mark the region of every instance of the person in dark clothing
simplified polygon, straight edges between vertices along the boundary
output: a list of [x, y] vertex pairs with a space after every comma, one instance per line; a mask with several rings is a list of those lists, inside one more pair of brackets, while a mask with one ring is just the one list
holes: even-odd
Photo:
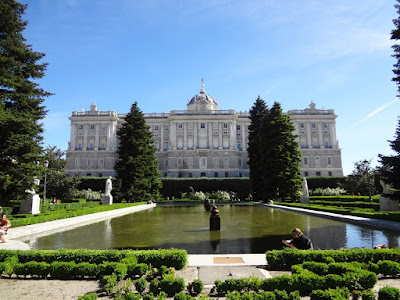
[[300, 229], [299, 228], [295, 228], [292, 232], [293, 239], [291, 240], [282, 240], [282, 241], [285, 245], [294, 249], [306, 250], [312, 248], [312, 244], [310, 239], [304, 235]]

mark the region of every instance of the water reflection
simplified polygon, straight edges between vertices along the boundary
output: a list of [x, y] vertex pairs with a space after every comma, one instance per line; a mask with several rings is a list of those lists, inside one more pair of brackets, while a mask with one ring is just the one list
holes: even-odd
[[148, 249], [169, 248], [173, 247], [186, 249], [190, 254], [228, 253], [261, 253], [273, 249], [282, 249], [281, 240], [291, 238], [291, 230], [296, 227], [301, 228], [305, 235], [311, 238], [315, 249], [336, 249], [346, 247], [367, 247], [372, 248], [377, 244], [383, 243], [393, 247], [398, 247], [400, 232], [382, 231], [327, 219], [294, 212], [260, 206], [243, 206], [225, 205], [219, 207], [221, 219], [221, 230], [209, 232], [209, 212], [205, 212], [203, 206], [158, 207], [124, 216], [41, 237], [33, 236], [25, 240], [34, 249], [86, 248], [91, 249]]

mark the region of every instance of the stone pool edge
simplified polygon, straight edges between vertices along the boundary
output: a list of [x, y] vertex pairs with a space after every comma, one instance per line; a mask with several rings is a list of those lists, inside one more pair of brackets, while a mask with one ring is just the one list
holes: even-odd
[[[39, 235], [41, 234], [46, 235], [50, 234], [55, 231], [58, 232], [68, 230], [90, 224], [95, 223], [109, 219], [144, 210], [154, 208], [157, 204], [145, 204], [141, 205], [129, 207], [111, 210], [92, 214], [57, 220], [41, 223], [17, 227], [13, 228], [12, 226], [8, 231], [8, 238], [11, 240], [15, 239], [19, 239], [30, 236], [35, 235]], [[3, 244], [0, 242], [0, 248], [1, 250]]]
[[358, 225], [363, 225], [381, 229], [385, 229], [389, 230], [400, 231], [400, 224], [399, 222], [384, 220], [368, 218], [348, 215], [344, 215], [333, 213], [300, 208], [296, 207], [292, 207], [284, 206], [277, 204], [267, 204], [259, 203], [259, 205], [275, 208], [294, 211], [312, 215], [320, 217], [330, 218], [339, 220]]

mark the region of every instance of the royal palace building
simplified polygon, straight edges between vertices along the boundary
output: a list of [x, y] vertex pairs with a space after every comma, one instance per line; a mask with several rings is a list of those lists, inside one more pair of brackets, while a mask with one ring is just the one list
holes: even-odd
[[[219, 110], [217, 101], [205, 92], [203, 85], [200, 92], [188, 102], [186, 110], [174, 110], [169, 113], [152, 113], [144, 114], [145, 119], [152, 133], [161, 176], [166, 177], [248, 177], [249, 173], [247, 148], [248, 140], [248, 129], [250, 121], [248, 112], [237, 112], [233, 110]], [[115, 176], [114, 166], [117, 156], [118, 141], [116, 132], [123, 123], [126, 115], [112, 111], [98, 111], [96, 106], [93, 102], [89, 111], [73, 112], [70, 118], [71, 124], [71, 134], [67, 154], [67, 165], [66, 172], [71, 175], [78, 174], [85, 176]], [[342, 176], [341, 151], [338, 144], [335, 127], [337, 117], [332, 110], [317, 109], [312, 101], [308, 108], [303, 110], [290, 110], [286, 113], [291, 119], [294, 125], [302, 157], [301, 169], [303, 176]]]

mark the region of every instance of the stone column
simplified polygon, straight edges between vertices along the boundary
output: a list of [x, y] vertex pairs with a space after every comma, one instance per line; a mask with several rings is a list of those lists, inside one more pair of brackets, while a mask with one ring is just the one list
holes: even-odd
[[115, 150], [117, 147], [117, 138], [116, 133], [117, 123], [116, 121], [111, 124], [111, 150]]
[[210, 122], [207, 124], [208, 128], [208, 149], [212, 149], [213, 148], [213, 144], [211, 143], [213, 143], [212, 138], [213, 137], [212, 132], [212, 122]]
[[77, 128], [77, 124], [73, 124], [72, 122], [71, 127], [70, 144], [70, 150], [75, 150], [76, 146], [76, 142]]
[[160, 142], [160, 147], [159, 151], [164, 151], [164, 132], [165, 126], [163, 125], [159, 126], [161, 127]]
[[176, 127], [177, 125], [174, 121], [172, 124], [171, 122], [170, 139], [171, 149], [174, 150], [176, 150]]
[[308, 148], [312, 148], [311, 130], [311, 125], [308, 121], [306, 124], [306, 128], [307, 142], [307, 146]]
[[323, 124], [322, 122], [318, 122], [320, 123], [316, 123], [318, 124], [318, 128], [319, 142], [318, 141], [320, 148], [324, 148], [323, 141]]
[[195, 122], [193, 124], [194, 133], [193, 140], [193, 149], [197, 149], [198, 132], [198, 124], [199, 123]]
[[83, 144], [83, 150], [86, 150], [87, 146], [88, 132], [88, 126], [90, 125], [86, 124], [85, 123], [84, 128]]
[[245, 125], [241, 125], [242, 129], [242, 147], [243, 151], [246, 151], [247, 150], [246, 137], [246, 132], [245, 127], [246, 127]]
[[110, 124], [107, 124], [107, 136], [106, 149], [109, 150], [111, 149], [111, 142], [112, 136], [112, 132], [111, 132], [112, 130], [111, 125], [112, 127], [112, 123], [108, 123]]
[[332, 123], [328, 123], [329, 125], [328, 124], [330, 131], [330, 143], [332, 147], [333, 148], [337, 148], [336, 138], [335, 129], [335, 124], [333, 121]]
[[183, 145], [183, 149], [186, 150], [187, 150], [187, 123], [185, 123], [187, 122], [183, 123], [184, 130]]
[[222, 124], [221, 121], [218, 125], [219, 133], [219, 149], [223, 149], [222, 134]]
[[235, 123], [233, 122], [228, 123], [230, 124], [229, 129], [230, 127], [230, 142], [229, 149], [235, 149], [236, 147], [236, 133], [234, 129], [234, 127]]
[[99, 124], [94, 125], [96, 126], [95, 142], [94, 149], [94, 150], [98, 150], [99, 146], [99, 142], [100, 136], [99, 132], [100, 128], [101, 125]]

